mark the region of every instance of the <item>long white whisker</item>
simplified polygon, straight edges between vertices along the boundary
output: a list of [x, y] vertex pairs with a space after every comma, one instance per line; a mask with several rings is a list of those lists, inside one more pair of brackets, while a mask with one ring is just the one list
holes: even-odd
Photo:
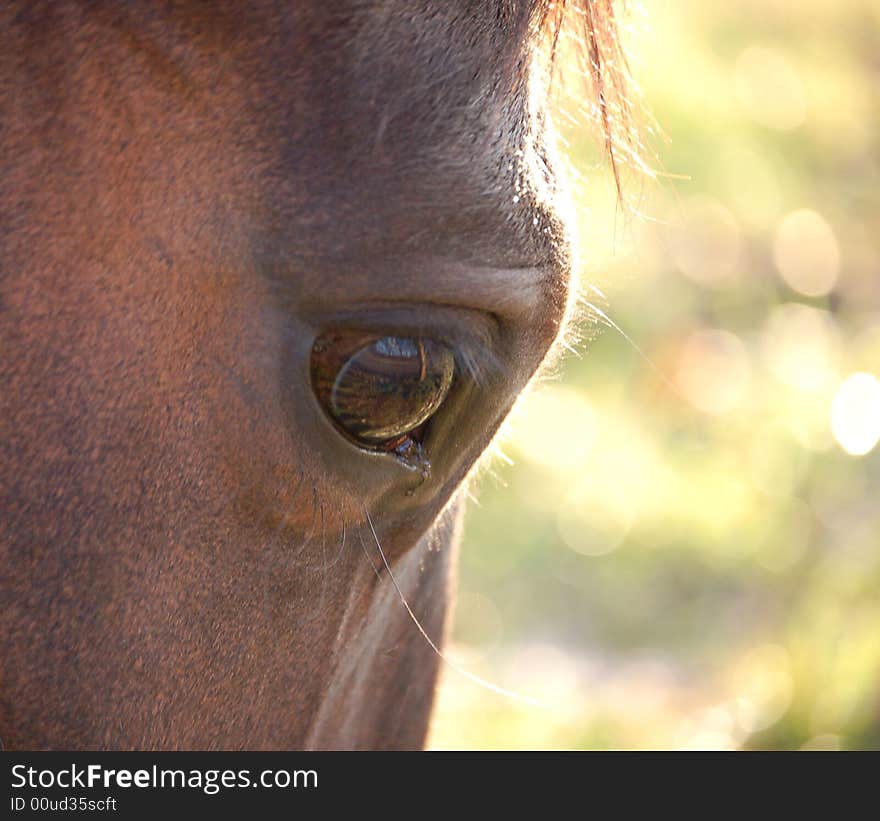
[[441, 660], [447, 665], [465, 678], [482, 687], [503, 696], [526, 703], [533, 706], [546, 707], [542, 703], [535, 699], [506, 689], [484, 679], [466, 670], [445, 656], [425, 630], [409, 605], [393, 573], [382, 548], [368, 510], [364, 505], [364, 511], [371, 531], [383, 563], [402, 603], [413, 622], [425, 640]]
[[579, 299], [586, 307], [590, 311], [609, 327], [618, 332], [632, 347], [636, 352], [650, 367], [665, 385], [676, 393], [677, 389], [670, 380], [659, 368], [653, 361], [624, 330], [601, 309], [592, 302], [580, 296]]
[[358, 538], [365, 556], [370, 564], [377, 578], [381, 580], [381, 575], [378, 568], [375, 563], [373, 559], [370, 555], [364, 543], [363, 538], [358, 531]]

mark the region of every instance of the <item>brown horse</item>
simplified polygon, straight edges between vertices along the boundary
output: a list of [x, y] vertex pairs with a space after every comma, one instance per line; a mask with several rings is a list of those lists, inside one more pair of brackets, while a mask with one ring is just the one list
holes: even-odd
[[[279, 0], [196, 2], [21, 0], [0, 9], [0, 267], [0, 574], [0, 735], [7, 748], [411, 748], [423, 745], [439, 660], [401, 602], [403, 596], [428, 634], [439, 641], [445, 629], [459, 507], [457, 490], [558, 336], [568, 308], [569, 248], [547, 138], [538, 45], [553, 40], [563, 6], [538, 0]], [[601, 116], [608, 126], [606, 49], [613, 26], [607, 1], [567, 9], [582, 22]]]

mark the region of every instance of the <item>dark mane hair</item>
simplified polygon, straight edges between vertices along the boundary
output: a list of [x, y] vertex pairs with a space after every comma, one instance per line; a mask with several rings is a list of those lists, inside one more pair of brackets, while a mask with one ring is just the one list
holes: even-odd
[[[564, 72], [573, 72], [586, 86], [587, 104], [581, 107], [581, 113], [596, 127], [610, 162], [617, 190], [621, 194], [621, 168], [626, 167], [646, 168], [642, 160], [643, 146], [634, 98], [635, 90], [621, 38], [617, 8], [626, 11], [628, 0], [539, 0], [537, 18], [548, 71], [548, 85], [552, 86], [556, 77]], [[562, 40], [570, 40], [575, 46], [560, 59]], [[559, 77], [564, 82], [568, 82], [568, 77]]]

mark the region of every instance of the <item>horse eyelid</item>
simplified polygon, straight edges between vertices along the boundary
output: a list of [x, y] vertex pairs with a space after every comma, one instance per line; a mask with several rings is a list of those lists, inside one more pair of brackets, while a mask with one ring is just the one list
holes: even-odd
[[465, 340], [451, 346], [456, 365], [456, 369], [459, 374], [465, 375], [479, 387], [484, 387], [491, 381], [504, 376], [507, 370], [502, 361], [488, 345], [477, 343], [471, 340]]

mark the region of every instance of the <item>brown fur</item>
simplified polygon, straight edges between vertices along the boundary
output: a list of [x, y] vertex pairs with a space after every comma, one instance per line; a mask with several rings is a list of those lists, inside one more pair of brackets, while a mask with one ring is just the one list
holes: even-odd
[[[30, 1], [5, 3], [0, 13], [0, 353], [0, 614], [0, 737], [8, 748], [413, 748], [424, 742], [438, 662], [396, 597], [365, 519], [367, 509], [408, 600], [431, 636], [444, 633], [458, 506], [448, 502], [555, 339], [565, 313], [568, 254], [563, 224], [551, 206], [555, 187], [540, 108], [528, 96], [532, 51], [549, 11], [525, 0], [198, 3]], [[497, 369], [451, 395], [429, 443], [433, 472], [423, 485], [390, 456], [363, 453], [342, 438], [323, 415], [308, 385], [308, 355], [314, 335], [341, 318], [397, 329], [477, 336], [490, 344]]]

